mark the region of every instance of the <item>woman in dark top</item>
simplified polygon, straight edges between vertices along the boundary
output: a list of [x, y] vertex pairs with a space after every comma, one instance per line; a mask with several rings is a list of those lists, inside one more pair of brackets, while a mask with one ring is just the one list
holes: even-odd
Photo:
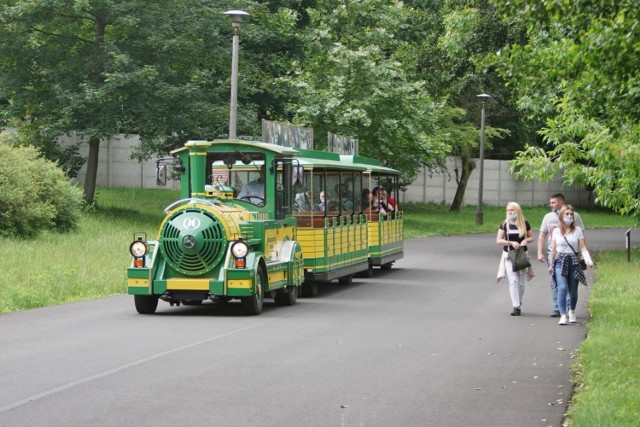
[[504, 268], [504, 275], [508, 278], [510, 295], [513, 309], [511, 316], [519, 316], [521, 312], [522, 299], [525, 291], [525, 283], [527, 279], [527, 269], [517, 271], [513, 271], [512, 265], [509, 255], [509, 251], [522, 247], [527, 251], [527, 243], [533, 242], [533, 234], [530, 224], [526, 221], [519, 204], [515, 202], [509, 202], [506, 207], [506, 218], [499, 227], [496, 240], [497, 245], [503, 246], [503, 250], [498, 278], [501, 277], [500, 271]]

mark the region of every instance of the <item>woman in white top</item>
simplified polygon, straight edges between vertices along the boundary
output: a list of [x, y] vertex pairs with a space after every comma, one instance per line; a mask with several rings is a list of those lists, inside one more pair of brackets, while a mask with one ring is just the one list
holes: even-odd
[[[559, 227], [552, 232], [551, 264], [548, 271], [555, 277], [558, 288], [558, 306], [560, 313], [559, 325], [566, 325], [568, 319], [571, 324], [576, 322], [575, 310], [578, 299], [578, 283], [588, 284], [580, 266], [578, 252], [581, 253], [588, 267], [593, 267], [593, 262], [586, 246], [582, 229], [574, 224], [574, 208], [570, 205], [564, 205], [559, 212]], [[567, 292], [570, 297], [570, 307], [567, 307]]]

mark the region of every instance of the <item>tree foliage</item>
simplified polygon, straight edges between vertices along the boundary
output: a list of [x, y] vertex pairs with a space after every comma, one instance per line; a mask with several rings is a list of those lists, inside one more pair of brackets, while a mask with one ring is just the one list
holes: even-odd
[[[154, 2], [105, 0], [95, 1], [50, 0], [38, 2], [26, 1], [9, 1], [0, 11], [0, 97], [6, 101], [2, 107], [3, 119], [19, 118], [26, 127], [36, 128], [43, 134], [56, 136], [78, 130], [91, 145], [87, 177], [95, 182], [99, 141], [120, 134], [139, 134], [144, 142], [153, 143], [154, 150], [165, 151], [186, 139], [221, 134], [226, 127], [228, 112], [228, 88], [226, 79], [220, 76], [228, 76], [228, 58], [230, 24], [222, 12], [220, 2], [187, 0], [179, 2], [164, 0]], [[239, 121], [255, 121], [255, 110], [246, 107], [239, 116]], [[92, 199], [94, 190], [85, 186], [85, 197]]]
[[324, 0], [318, 1], [314, 9], [309, 10], [310, 24], [305, 36], [305, 60], [296, 64], [292, 75], [280, 79], [280, 83], [296, 93], [288, 107], [295, 115], [294, 122], [313, 128], [317, 146], [325, 146], [327, 131], [359, 138], [361, 154], [381, 159], [388, 165], [403, 171], [405, 180], [411, 181], [422, 164], [435, 169], [441, 168], [449, 147], [445, 138], [438, 134], [435, 124], [444, 105], [430, 96], [425, 81], [414, 79], [402, 53], [411, 49], [411, 41], [405, 37], [416, 11], [397, 1], [372, 0], [360, 2]]
[[640, 14], [637, 1], [625, 0], [614, 2], [575, 2], [553, 1], [541, 3], [513, 0], [509, 2], [494, 2], [507, 20], [517, 20], [526, 26], [530, 40], [529, 44], [512, 46], [496, 58], [505, 78], [517, 93], [519, 108], [534, 119], [546, 121], [540, 134], [548, 145], [547, 149], [532, 146], [522, 151], [512, 166], [517, 175], [529, 179], [547, 179], [556, 172], [563, 173], [566, 184], [593, 188], [596, 202], [624, 214], [640, 215], [640, 149], [637, 141], [640, 133], [638, 110], [640, 98], [640, 76], [637, 71], [637, 59], [640, 52], [640, 33], [638, 29]]
[[362, 154], [382, 159], [387, 165], [404, 171], [404, 179], [410, 182], [423, 165], [434, 172], [442, 169], [447, 155], [462, 153], [469, 158], [477, 153], [479, 118], [478, 92], [490, 92], [499, 108], [489, 109], [487, 135], [490, 152], [493, 128], [517, 129], [518, 119], [511, 115], [510, 95], [493, 70], [479, 62], [483, 55], [497, 50], [518, 31], [495, 20], [495, 10], [484, 0], [409, 1], [275, 0], [270, 2], [194, 0], [125, 1], [107, 0], [92, 1], [58, 0], [37, 1], [9, 0], [0, 11], [0, 121], [17, 120], [50, 157], [66, 156], [64, 163], [70, 174], [78, 168], [72, 153], [55, 150], [54, 137], [77, 130], [90, 144], [84, 196], [92, 199], [100, 141], [121, 134], [140, 134], [141, 144], [135, 155], [141, 159], [165, 153], [191, 139], [225, 137], [228, 125], [232, 27], [222, 11], [241, 8], [251, 14], [240, 27], [240, 57], [237, 134], [255, 137], [260, 133], [260, 118], [291, 121], [314, 128], [319, 148], [325, 144], [327, 130], [359, 138]]

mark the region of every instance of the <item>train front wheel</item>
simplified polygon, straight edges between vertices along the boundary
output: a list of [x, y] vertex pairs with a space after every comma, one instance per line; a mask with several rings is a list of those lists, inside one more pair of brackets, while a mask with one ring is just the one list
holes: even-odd
[[158, 303], [159, 298], [158, 296], [138, 295], [134, 295], [134, 300], [136, 309], [139, 314], [152, 314], [156, 311]]
[[256, 276], [256, 281], [255, 292], [253, 296], [247, 297], [242, 297], [241, 302], [242, 308], [244, 313], [248, 315], [258, 315], [262, 312], [264, 300], [264, 273], [262, 269], [258, 268]]

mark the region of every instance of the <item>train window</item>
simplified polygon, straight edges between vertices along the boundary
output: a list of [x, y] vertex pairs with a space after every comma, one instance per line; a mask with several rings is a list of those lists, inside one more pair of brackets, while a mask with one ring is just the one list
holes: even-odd
[[298, 166], [294, 161], [292, 182], [294, 201], [294, 211], [299, 212], [308, 212], [313, 210], [314, 202], [311, 174], [310, 170], [304, 170], [302, 166]]
[[263, 153], [255, 152], [242, 152], [236, 151], [225, 153], [209, 153], [207, 156], [206, 177], [207, 175], [206, 184], [215, 187], [222, 185], [233, 190], [233, 194], [236, 199], [251, 203], [257, 206], [264, 206], [265, 202], [265, 173], [264, 169], [265, 157]]

